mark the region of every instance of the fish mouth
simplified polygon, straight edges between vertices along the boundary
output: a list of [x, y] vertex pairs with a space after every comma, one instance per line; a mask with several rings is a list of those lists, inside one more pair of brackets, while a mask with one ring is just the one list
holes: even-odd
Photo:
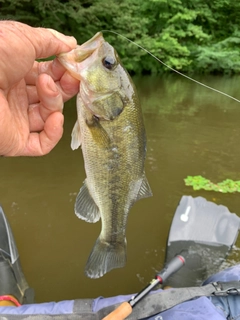
[[[98, 32], [90, 39], [81, 45], [79, 45], [74, 49], [69, 52], [65, 53], [62, 53], [57, 56], [58, 61], [68, 70], [73, 77], [79, 80], [80, 80], [80, 76], [79, 71], [76, 65], [78, 65], [91, 56], [96, 49], [98, 49], [104, 41], [105, 41], [103, 37], [102, 32]], [[83, 63], [81, 68], [85, 68]]]

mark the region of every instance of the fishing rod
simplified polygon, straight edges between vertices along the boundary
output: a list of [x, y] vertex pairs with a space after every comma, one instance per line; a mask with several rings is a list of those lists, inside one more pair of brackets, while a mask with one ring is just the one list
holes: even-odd
[[101, 320], [122, 320], [126, 318], [127, 316], [131, 314], [132, 310], [133, 307], [139, 302], [152, 290], [159, 284], [163, 284], [170, 276], [179, 270], [184, 266], [185, 262], [185, 258], [181, 255], [177, 255], [168, 263], [165, 266], [160, 272], [156, 274], [154, 279], [152, 279], [148, 285], [136, 295], [131, 298], [128, 302], [124, 302], [116, 309], [108, 315]]

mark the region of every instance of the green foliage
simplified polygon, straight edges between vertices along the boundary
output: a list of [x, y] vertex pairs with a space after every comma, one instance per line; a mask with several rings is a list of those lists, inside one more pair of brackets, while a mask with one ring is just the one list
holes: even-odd
[[[172, 68], [185, 72], [197, 73], [240, 73], [240, 63], [239, 47], [240, 39], [240, 2], [233, 0], [214, 0], [210, 1], [200, 0], [150, 0], [146, 1], [132, 0], [110, 0], [106, 1], [98, 0], [0, 0], [0, 19], [12, 19], [27, 23], [34, 26], [50, 27], [75, 36], [80, 44], [92, 37], [96, 32], [107, 29], [121, 34], [145, 48]], [[144, 51], [113, 33], [105, 32], [104, 36], [118, 51], [127, 69], [135, 73], [158, 73], [169, 71], [167, 67], [156, 61]]]
[[220, 192], [225, 193], [229, 193], [240, 192], [240, 181], [234, 181], [230, 179], [227, 179], [219, 183], [214, 183], [207, 179], [201, 176], [189, 176], [185, 179], [184, 179], [186, 187], [187, 186], [192, 186], [194, 190], [198, 190], [203, 189], [203, 190]]

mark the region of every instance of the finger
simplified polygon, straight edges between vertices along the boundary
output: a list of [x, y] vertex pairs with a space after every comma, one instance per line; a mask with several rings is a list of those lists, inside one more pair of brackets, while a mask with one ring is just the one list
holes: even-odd
[[38, 77], [36, 85], [37, 91], [39, 96], [40, 104], [39, 112], [44, 122], [48, 118], [50, 114], [57, 111], [62, 112], [63, 108], [63, 101], [62, 96], [58, 88], [54, 82], [51, 77], [45, 74], [42, 74]]
[[39, 97], [36, 86], [32, 85], [27, 85], [29, 86], [26, 86], [27, 95], [28, 97], [28, 101], [29, 105], [39, 103]]
[[[49, 57], [49, 56], [58, 54], [65, 51], [69, 52], [69, 49], [74, 49], [77, 45], [77, 40], [72, 36], [67, 36], [53, 29], [48, 29], [40, 28], [43, 33], [43, 38], [45, 38], [45, 34], [47, 31], [53, 33], [51, 34], [55, 37], [49, 41], [51, 42], [50, 48], [45, 48], [47, 49], [45, 53], [44, 51], [44, 55], [43, 58]], [[59, 47], [59, 51], [57, 53], [56, 49], [56, 45], [58, 45]], [[54, 40], [57, 38], [58, 41]], [[60, 45], [59, 45], [59, 41], [60, 41]], [[52, 43], [53, 41], [53, 45]], [[50, 55], [49, 53], [50, 51]]]
[[65, 72], [57, 85], [58, 85], [63, 97], [63, 100], [66, 101], [73, 97], [74, 96], [79, 92], [79, 80], [76, 79], [71, 76], [69, 72]]
[[[79, 81], [72, 78], [70, 74], [67, 71], [60, 80], [60, 81], [55, 83], [58, 89], [62, 96], [63, 102], [67, 101], [77, 94], [79, 91]], [[39, 103], [39, 95], [36, 86], [32, 85], [29, 85], [26, 87], [29, 105]]]
[[[31, 71], [27, 75], [25, 78], [26, 83], [31, 91], [31, 84], [33, 87], [36, 83], [37, 79], [40, 74], [45, 73], [51, 76], [56, 83], [63, 97], [63, 100], [66, 101], [68, 100], [78, 93], [79, 89], [79, 80], [73, 78], [59, 62], [57, 59], [50, 62], [40, 62], [42, 63], [35, 62], [33, 67]], [[29, 99], [30, 103], [34, 103], [38, 102], [37, 97], [38, 96], [30, 95], [34, 92], [29, 91]]]
[[5, 90], [6, 90], [21, 79], [30, 71], [35, 60], [39, 58], [46, 58], [63, 52], [67, 52], [76, 47], [77, 42], [75, 38], [66, 36], [55, 31], [42, 28], [34, 28], [22, 23], [14, 21], [1, 21], [1, 31], [2, 47], [0, 41], [1, 52], [0, 67], [1, 71], [0, 76], [0, 87]]
[[43, 130], [45, 122], [43, 120], [41, 115], [39, 111], [40, 106], [39, 102], [38, 104], [33, 104], [29, 106], [28, 112], [29, 124], [29, 128], [30, 132], [39, 132]]
[[35, 58], [37, 59], [42, 58], [46, 58], [50, 56], [58, 54], [62, 52], [67, 52], [72, 49], [76, 47], [77, 43], [76, 39], [71, 36], [67, 36], [53, 29], [39, 28], [34, 28], [18, 22], [12, 22], [14, 28], [17, 32], [21, 32], [23, 37], [26, 37], [34, 48], [35, 50]]
[[57, 59], [55, 59], [51, 61], [47, 61], [39, 62], [35, 61], [32, 68], [29, 72], [25, 77], [25, 80], [28, 85], [35, 85], [37, 79], [40, 74], [45, 73], [51, 76], [55, 82], [56, 81], [59, 80], [63, 75], [66, 71], [66, 69], [59, 63]]
[[40, 156], [45, 155], [51, 151], [54, 148], [61, 138], [63, 133], [63, 125], [64, 119], [62, 113], [58, 112], [54, 112], [49, 116], [44, 125], [43, 130], [39, 133], [30, 133], [28, 141], [25, 150], [21, 151], [21, 155], [26, 156]]

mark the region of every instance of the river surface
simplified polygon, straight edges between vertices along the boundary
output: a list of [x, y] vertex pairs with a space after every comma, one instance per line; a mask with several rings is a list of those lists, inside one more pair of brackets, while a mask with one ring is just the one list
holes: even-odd
[[[13, 230], [18, 247], [24, 272], [29, 283], [35, 290], [37, 302], [67, 299], [104, 297], [122, 294], [127, 294], [140, 291], [163, 266], [168, 235], [173, 216], [180, 200], [183, 195], [201, 196], [210, 201], [227, 206], [230, 211], [240, 216], [240, 193], [226, 194], [203, 191], [195, 191], [190, 187], [185, 186], [184, 179], [189, 175], [201, 175], [217, 183], [227, 178], [240, 181], [240, 104], [224, 96], [205, 88], [178, 75], [165, 77], [143, 77], [134, 79], [141, 99], [148, 141], [148, 148], [146, 162], [146, 173], [153, 192], [153, 197], [141, 200], [135, 204], [130, 211], [127, 229], [128, 259], [126, 267], [113, 270], [100, 279], [94, 280], [87, 278], [84, 274], [85, 263], [100, 231], [101, 223], [89, 224], [77, 218], [74, 213], [74, 200], [85, 178], [81, 149], [73, 152], [70, 148], [70, 139], [71, 131], [76, 119], [75, 100], [68, 102], [65, 106], [65, 129], [63, 138], [56, 148], [47, 156], [39, 158], [0, 158], [0, 200]], [[204, 83], [240, 99], [240, 77], [212, 77], [198, 78]], [[226, 265], [233, 265], [239, 261], [240, 238], [226, 261]]]

